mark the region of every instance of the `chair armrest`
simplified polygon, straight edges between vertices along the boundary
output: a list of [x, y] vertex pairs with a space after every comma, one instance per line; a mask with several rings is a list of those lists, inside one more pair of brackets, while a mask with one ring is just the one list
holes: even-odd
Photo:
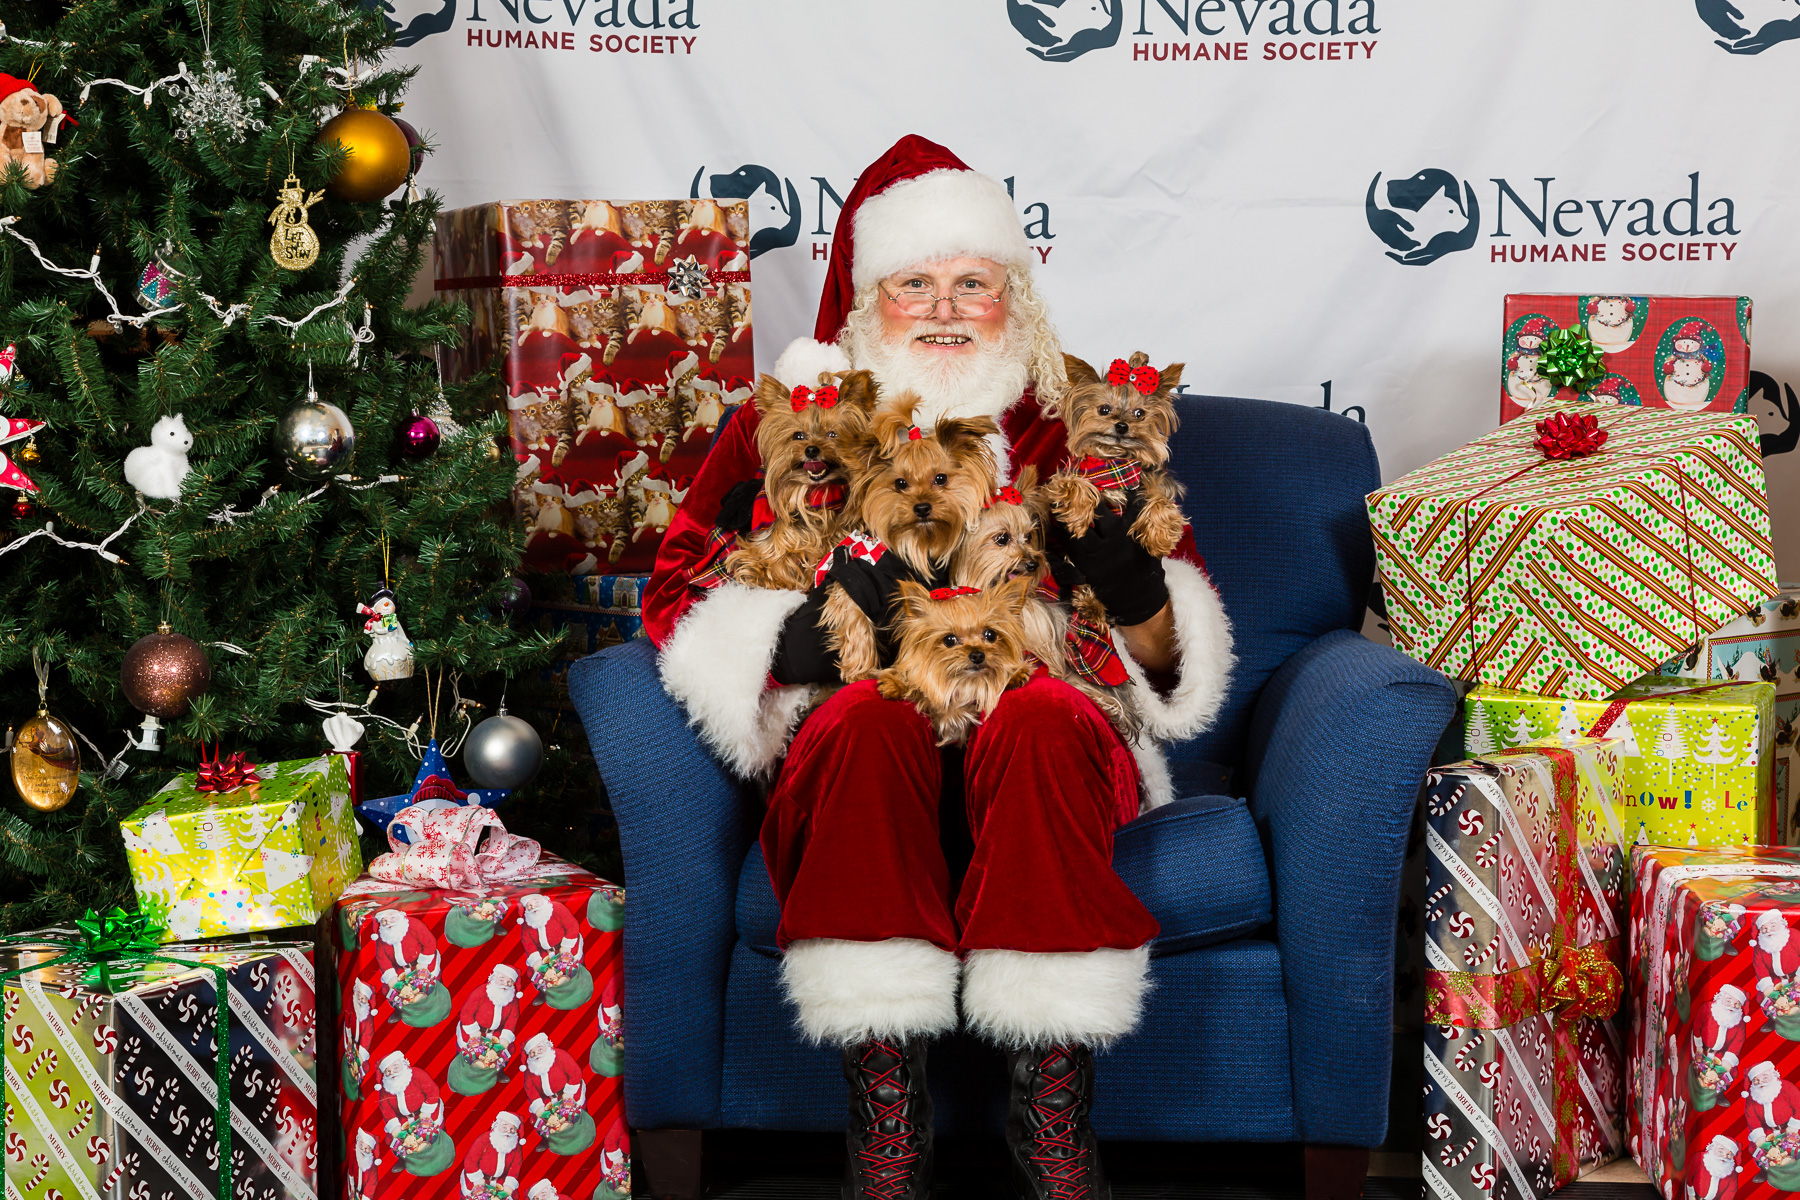
[[1373, 1147], [1385, 1138], [1390, 1072], [1395, 917], [1405, 841], [1431, 755], [1455, 708], [1454, 690], [1445, 676], [1348, 630], [1337, 630], [1310, 643], [1276, 670], [1258, 699], [1252, 718], [1245, 764], [1251, 783], [1251, 809], [1269, 849], [1277, 934], [1284, 973], [1297, 1126], [1304, 1142]]
[[653, 645], [636, 639], [572, 663], [568, 673], [569, 688], [617, 820], [627, 886], [624, 943], [627, 1102], [633, 1125], [642, 1128], [704, 1128], [719, 1124], [724, 1004], [728, 966], [736, 939], [735, 896], [742, 864], [754, 831], [739, 786], [700, 745], [680, 708], [661, 687]]

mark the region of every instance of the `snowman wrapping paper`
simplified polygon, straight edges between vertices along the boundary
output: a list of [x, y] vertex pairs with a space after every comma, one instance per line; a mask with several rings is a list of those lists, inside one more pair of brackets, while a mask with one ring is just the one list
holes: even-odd
[[1711, 1200], [1752, 1200], [1800, 1191], [1800, 955], [1800, 853], [1790, 848], [1715, 848], [1639, 847], [1634, 851], [1630, 965], [1631, 1023], [1628, 1136], [1633, 1156], [1665, 1197]]
[[1436, 769], [1426, 777], [1427, 892], [1423, 908], [1426, 968], [1423, 1178], [1427, 1200], [1533, 1200], [1622, 1153], [1623, 1036], [1616, 1018], [1624, 950], [1626, 848], [1615, 806], [1618, 748], [1609, 740], [1580, 739], [1567, 746], [1551, 743]]
[[[1686, 412], [1746, 413], [1752, 307], [1749, 297], [1514, 294], [1506, 297], [1501, 369], [1500, 422], [1507, 422], [1557, 396]], [[1571, 328], [1583, 331], [1599, 352], [1605, 373], [1579, 398], [1572, 388], [1559, 388], [1538, 372], [1543, 346], [1552, 333]]]
[[411, 887], [365, 876], [348, 888], [319, 927], [336, 976], [325, 989], [335, 1010], [322, 1017], [321, 1031], [337, 1095], [342, 1141], [327, 1151], [348, 1200], [622, 1200], [630, 1194], [629, 1145], [623, 1106], [622, 953], [624, 890], [570, 864], [544, 856], [529, 875], [472, 889]]
[[525, 569], [550, 573], [648, 572], [722, 421], [753, 392], [754, 366], [749, 263], [750, 218], [745, 200], [517, 200], [473, 206], [438, 215], [434, 250], [437, 289], [468, 305], [472, 317], [460, 347], [439, 351], [448, 381], [466, 380], [500, 358], [518, 474], [514, 505], [526, 538]]
[[120, 824], [140, 908], [168, 927], [168, 940], [186, 940], [309, 925], [362, 869], [346, 756], [333, 753], [316, 759], [261, 764], [248, 781], [227, 791], [203, 791], [203, 771], [178, 776]]
[[[18, 1200], [316, 1200], [318, 1184], [313, 948], [310, 943], [265, 942], [253, 945], [165, 945], [156, 953], [222, 967], [227, 975], [233, 1147], [230, 1197], [219, 1197], [220, 1154], [215, 1132], [216, 976], [210, 969], [157, 961], [71, 962], [31, 969], [5, 983], [6, 1191]], [[63, 953], [74, 930], [49, 929], [42, 948], [23, 940], [0, 951], [0, 969], [43, 963]]]
[[1762, 682], [1683, 682], [1651, 676], [1619, 692], [1612, 700], [1571, 700], [1482, 686], [1466, 697], [1464, 736], [1468, 754], [1478, 755], [1552, 736], [1573, 737], [1593, 731], [1619, 741], [1621, 757], [1619, 810], [1629, 842], [1664, 845], [1767, 845], [1784, 841], [1775, 798], [1775, 688]]

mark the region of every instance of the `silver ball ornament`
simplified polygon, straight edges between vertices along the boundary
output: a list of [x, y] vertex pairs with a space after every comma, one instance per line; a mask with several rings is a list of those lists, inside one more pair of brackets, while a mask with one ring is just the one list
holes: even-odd
[[317, 482], [332, 474], [347, 470], [355, 444], [355, 432], [346, 413], [335, 405], [321, 399], [310, 389], [306, 399], [288, 411], [277, 424], [276, 441], [289, 473], [301, 481]]
[[543, 743], [535, 728], [522, 719], [509, 715], [502, 706], [496, 715], [481, 722], [469, 734], [462, 752], [463, 762], [470, 778], [481, 788], [514, 789], [529, 781], [541, 767], [544, 755]]

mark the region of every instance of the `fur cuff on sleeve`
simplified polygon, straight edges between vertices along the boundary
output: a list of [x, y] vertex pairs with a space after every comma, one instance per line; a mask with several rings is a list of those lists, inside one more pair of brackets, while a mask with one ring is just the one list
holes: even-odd
[[793, 339], [777, 359], [771, 372], [781, 383], [790, 388], [802, 385], [813, 387], [818, 386], [818, 377], [821, 372], [842, 372], [851, 370], [851, 363], [844, 351], [836, 343], [822, 343], [810, 338]]
[[1174, 635], [1180, 659], [1179, 680], [1167, 695], [1160, 694], [1149, 682], [1141, 666], [1132, 659], [1120, 634], [1114, 630], [1114, 643], [1130, 675], [1131, 696], [1142, 719], [1144, 736], [1164, 741], [1187, 739], [1209, 728], [1224, 701], [1234, 660], [1230, 624], [1217, 593], [1199, 567], [1172, 557], [1163, 561], [1164, 576], [1174, 614]]
[[805, 600], [805, 592], [759, 589], [728, 582], [691, 607], [679, 622], [660, 654], [659, 667], [666, 691], [683, 705], [705, 744], [736, 773], [747, 778], [769, 773], [779, 761], [815, 689], [809, 685], [767, 688], [767, 678], [784, 622]]

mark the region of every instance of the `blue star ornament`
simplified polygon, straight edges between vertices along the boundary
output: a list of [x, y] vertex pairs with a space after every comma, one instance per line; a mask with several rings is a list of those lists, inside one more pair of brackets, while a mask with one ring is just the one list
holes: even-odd
[[[377, 799], [355, 806], [359, 815], [385, 833], [395, 817], [403, 810], [418, 807], [425, 811], [447, 808], [477, 806], [495, 809], [509, 794], [509, 789], [462, 789], [457, 786], [436, 741], [431, 739], [410, 792]], [[406, 829], [400, 829], [396, 835], [403, 841], [410, 842]]]

